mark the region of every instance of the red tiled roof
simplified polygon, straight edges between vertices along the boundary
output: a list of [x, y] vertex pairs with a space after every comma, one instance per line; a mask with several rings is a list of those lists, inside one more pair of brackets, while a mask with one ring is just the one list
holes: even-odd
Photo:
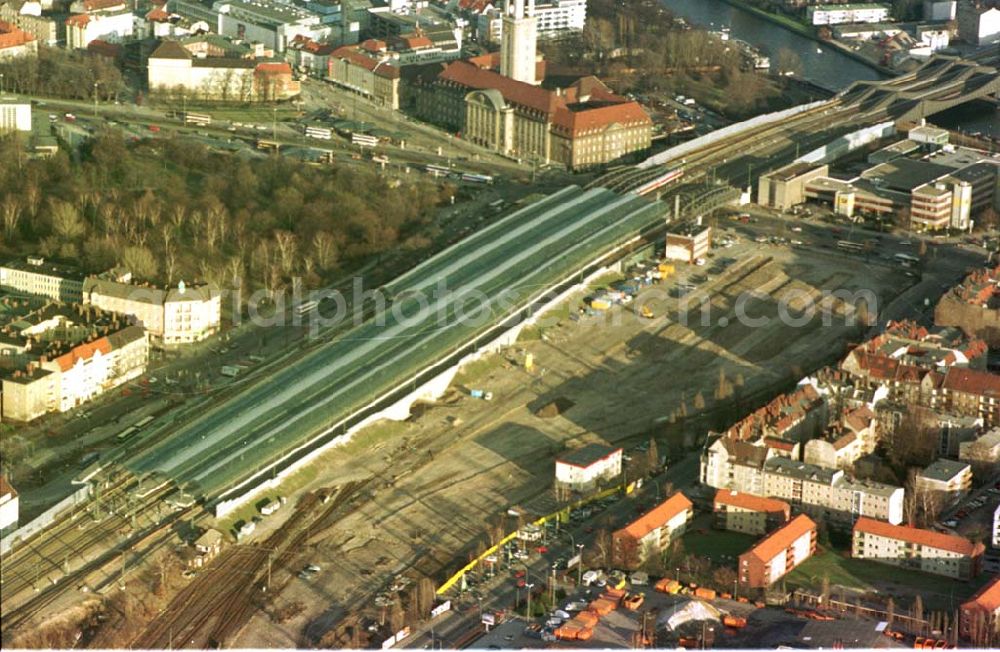
[[69, 16], [65, 21], [65, 25], [80, 27], [85, 27], [89, 23], [90, 19], [89, 15], [85, 14], [78, 14]]
[[974, 556], [982, 552], [984, 548], [981, 544], [975, 544], [963, 537], [941, 533], [935, 531], [900, 525], [893, 525], [889, 523], [865, 517], [860, 517], [853, 528], [855, 532], [859, 531], [883, 537], [912, 543], [969, 556]]
[[956, 392], [996, 398], [1000, 398], [1000, 376], [989, 372], [966, 368], [949, 367], [942, 384], [942, 389]]
[[420, 35], [405, 36], [400, 36], [399, 39], [400, 44], [409, 49], [427, 48], [433, 46], [433, 42], [428, 37]]
[[832, 445], [835, 450], [840, 450], [844, 448], [857, 440], [857, 436], [852, 432], [842, 436], [837, 439], [833, 441]]
[[161, 6], [156, 6], [146, 14], [145, 18], [150, 21], [157, 22], [167, 22], [169, 19], [169, 13], [164, 10]]
[[55, 361], [63, 372], [69, 371], [76, 364], [78, 360], [87, 360], [92, 358], [96, 352], [100, 351], [101, 355], [106, 355], [110, 353], [112, 349], [110, 342], [105, 336], [95, 341], [78, 345], [68, 352], [56, 358]]
[[379, 52], [383, 52], [388, 48], [384, 41], [376, 39], [368, 39], [360, 43], [358, 47], [369, 52], [377, 53]]
[[10, 494], [12, 498], [17, 497], [17, 492], [9, 482], [5, 476], [0, 475], [0, 497]]
[[384, 78], [393, 79], [399, 78], [400, 72], [398, 68], [393, 65], [388, 61], [379, 61], [363, 53], [356, 46], [343, 46], [330, 53], [330, 58], [335, 59], [346, 60], [354, 64], [373, 72], [377, 75]]
[[84, 0], [84, 9], [89, 12], [103, 10], [120, 7], [124, 7], [126, 3], [122, 0]]
[[968, 608], [975, 606], [984, 609], [988, 612], [994, 612], [1000, 609], [1000, 576], [998, 576], [983, 587], [966, 602], [962, 606]]
[[765, 437], [763, 443], [767, 447], [790, 452], [794, 449], [796, 443], [790, 441], [773, 437]]
[[783, 552], [804, 534], [810, 531], [815, 531], [816, 525], [808, 516], [801, 514], [794, 519], [759, 542], [752, 548], [744, 554], [755, 556], [766, 563]]
[[286, 74], [290, 76], [292, 72], [290, 64], [286, 62], [265, 62], [257, 64], [255, 71], [257, 74], [278, 75]]
[[619, 531], [636, 539], [640, 539], [654, 530], [662, 526], [679, 514], [694, 507], [692, 503], [682, 492], [677, 492], [665, 501], [637, 519]]
[[612, 124], [646, 124], [651, 123], [651, 119], [638, 103], [630, 101], [599, 107], [578, 110], [560, 111], [556, 113], [554, 122], [573, 135], [602, 128]]
[[116, 59], [120, 57], [121, 53], [121, 47], [119, 46], [100, 39], [96, 39], [87, 44], [87, 51], [100, 55]]
[[870, 408], [867, 405], [863, 405], [851, 411], [845, 417], [845, 422], [847, 426], [856, 432], [864, 429], [870, 426], [874, 415]]
[[33, 35], [19, 29], [11, 23], [0, 21], [0, 49], [18, 47], [35, 40]]
[[751, 494], [720, 489], [717, 492], [714, 499], [714, 504], [720, 504], [729, 505], [755, 511], [771, 513], [776, 512], [788, 513], [790, 508], [789, 504], [783, 501], [771, 498], [763, 497]]

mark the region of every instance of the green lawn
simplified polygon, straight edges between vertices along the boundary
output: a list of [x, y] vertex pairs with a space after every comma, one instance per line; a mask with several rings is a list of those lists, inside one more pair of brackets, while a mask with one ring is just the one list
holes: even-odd
[[[753, 536], [740, 533], [710, 529], [707, 524], [702, 524], [696, 519], [682, 539], [685, 552], [710, 558], [714, 564], [732, 565], [732, 559], [747, 551], [757, 542], [758, 538]], [[703, 529], [704, 533], [698, 532]]]
[[790, 589], [799, 587], [816, 589], [820, 585], [824, 575], [828, 576], [831, 586], [841, 586], [865, 591], [876, 590], [884, 594], [910, 595], [918, 592], [924, 597], [925, 605], [932, 607], [936, 602], [944, 606], [955, 600], [961, 600], [971, 595], [988, 579], [983, 576], [972, 582], [964, 582], [866, 560], [858, 560], [847, 557], [833, 550], [820, 549], [815, 555], [786, 576], [786, 581]]

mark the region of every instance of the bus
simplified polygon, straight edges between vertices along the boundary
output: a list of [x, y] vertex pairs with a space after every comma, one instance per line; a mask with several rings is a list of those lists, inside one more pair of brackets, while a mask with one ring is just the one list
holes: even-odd
[[130, 426], [116, 435], [116, 440], [119, 444], [125, 442], [139, 432], [139, 428], [135, 426]]
[[332, 139], [332, 133], [331, 129], [322, 127], [312, 126], [307, 126], [305, 129], [305, 136], [311, 138], [330, 140]]
[[211, 123], [211, 119], [210, 115], [197, 113], [188, 112], [184, 114], [184, 123], [186, 124], [202, 126], [209, 126]]
[[451, 171], [449, 168], [442, 166], [429, 164], [424, 167], [426, 171], [434, 176], [445, 176], [450, 175]]
[[155, 417], [151, 415], [143, 418], [138, 421], [134, 425], [137, 429], [141, 429], [150, 424], [155, 418]]
[[911, 264], [919, 262], [920, 259], [918, 257], [911, 255], [902, 253], [898, 253], [893, 256], [898, 262]]
[[842, 240], [837, 242], [837, 247], [843, 250], [854, 253], [859, 253], [863, 251], [864, 245], [861, 243]]
[[467, 173], [463, 173], [461, 177], [463, 181], [474, 183], [480, 183], [493, 184], [493, 177], [489, 175]]
[[351, 141], [352, 145], [357, 145], [361, 147], [373, 147], [377, 146], [379, 141], [377, 137], [369, 135], [357, 133], [351, 133]]
[[270, 140], [259, 139], [257, 142], [257, 148], [261, 150], [276, 152], [278, 152], [280, 148], [280, 143]]

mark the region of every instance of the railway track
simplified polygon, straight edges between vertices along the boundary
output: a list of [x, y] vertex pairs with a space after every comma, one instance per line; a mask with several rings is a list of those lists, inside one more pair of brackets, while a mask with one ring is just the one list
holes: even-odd
[[145, 629], [131, 646], [148, 649], [163, 649], [175, 646], [209, 648], [229, 645], [257, 611], [265, 606], [267, 596], [279, 594], [296, 573], [295, 563], [313, 530], [327, 527], [338, 511], [357, 493], [368, 485], [368, 481], [345, 484], [325, 506], [316, 493], [306, 494], [299, 502], [289, 520], [259, 545], [235, 545], [227, 550], [173, 599], [167, 609]]

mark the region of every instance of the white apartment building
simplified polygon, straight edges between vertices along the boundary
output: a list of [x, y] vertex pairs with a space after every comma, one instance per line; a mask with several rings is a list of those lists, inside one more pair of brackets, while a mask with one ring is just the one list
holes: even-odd
[[622, 449], [598, 444], [590, 444], [583, 447], [568, 451], [558, 456], [555, 462], [555, 475], [556, 483], [571, 490], [584, 491], [594, 489], [600, 482], [614, 479], [620, 476], [622, 471]]
[[1000, 503], [998, 503], [993, 515], [993, 530], [991, 540], [992, 547], [995, 548], [1000, 549]]
[[969, 492], [973, 477], [972, 469], [969, 464], [946, 459], [938, 459], [919, 472], [916, 477], [914, 487], [917, 492], [928, 492], [941, 494], [947, 501], [954, 503]]
[[992, 429], [976, 439], [960, 442], [958, 458], [963, 462], [980, 465], [989, 465], [1000, 469], [1000, 427]]
[[682, 535], [693, 515], [693, 504], [683, 493], [677, 492], [665, 501], [612, 535], [612, 563], [614, 567], [633, 570], [639, 566], [651, 555], [664, 551], [678, 536]]
[[18, 526], [19, 514], [19, 500], [17, 492], [9, 482], [5, 476], [0, 475], [0, 538], [15, 530]]
[[776, 582], [815, 553], [817, 531], [816, 524], [807, 516], [802, 514], [766, 537], [747, 552], [740, 555], [738, 561], [738, 579], [741, 585], [748, 588], [765, 588]]
[[852, 558], [864, 559], [958, 579], [970, 579], [978, 574], [984, 546], [972, 542], [964, 537], [911, 527], [890, 524], [883, 521], [861, 517], [855, 524], [853, 533]]
[[[537, 18], [537, 36], [541, 39], [551, 39], [583, 30], [586, 18], [586, 0], [553, 0], [549, 2], [535, 3], [533, 9], [529, 6], [529, 14]], [[502, 2], [499, 6], [488, 5], [476, 18], [476, 32], [480, 40], [492, 43], [498, 43], [502, 40], [503, 24]]]
[[792, 505], [817, 518], [825, 518], [832, 522], [849, 523], [859, 516], [882, 519], [892, 523], [902, 523], [904, 492], [903, 488], [876, 482], [850, 479], [846, 477], [843, 470], [824, 468], [799, 462], [784, 457], [775, 457], [764, 463], [762, 471], [764, 488], [763, 495], [788, 501]]
[[[10, 98], [0, 97], [0, 134], [9, 133], [14, 131], [29, 132], [32, 130], [31, 107], [30, 103]], [[0, 285], [2, 282], [2, 275], [0, 275]], [[0, 268], [0, 274], [2, 274], [2, 268]]]
[[119, 42], [133, 35], [135, 28], [135, 17], [127, 3], [122, 0], [75, 0], [70, 6], [71, 15], [65, 20], [67, 47], [71, 49], [85, 49], [90, 42], [98, 39], [113, 42]]
[[175, 288], [161, 289], [88, 277], [84, 284], [83, 301], [105, 310], [133, 316], [146, 330], [154, 344], [169, 347], [201, 341], [218, 331], [221, 324], [221, 294], [209, 286], [188, 287], [182, 282]]
[[811, 25], [833, 25], [851, 23], [872, 23], [889, 22], [889, 6], [873, 3], [858, 3], [853, 4], [814, 6], [807, 8], [807, 18]]
[[[10, 292], [39, 296], [66, 303], [72, 303], [81, 301], [84, 276], [80, 271], [70, 267], [52, 263], [39, 256], [29, 256], [24, 261], [18, 260], [9, 261], [0, 266], [0, 289]], [[2, 123], [4, 105], [0, 103], [0, 127]], [[29, 105], [28, 129], [30, 130], [30, 107]]]

